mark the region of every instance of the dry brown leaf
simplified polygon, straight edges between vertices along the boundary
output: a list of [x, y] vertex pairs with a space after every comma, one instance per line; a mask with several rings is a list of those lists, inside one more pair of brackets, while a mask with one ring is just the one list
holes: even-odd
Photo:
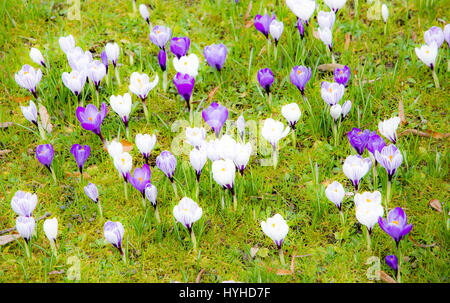
[[380, 270], [379, 272], [381, 280], [385, 281], [383, 282], [392, 283], [396, 283], [396, 281], [390, 276], [386, 273], [384, 271]]
[[197, 277], [196, 278], [195, 283], [200, 283], [200, 281], [201, 277], [205, 271], [205, 269], [201, 269]]
[[344, 46], [345, 50], [348, 50], [350, 41], [350, 33], [346, 33], [345, 36], [345, 42]]
[[41, 119], [41, 123], [43, 128], [49, 133], [51, 133], [53, 126], [50, 122], [50, 117], [46, 108], [40, 102], [39, 104], [39, 115]]
[[427, 130], [425, 131], [421, 131], [414, 129], [407, 129], [399, 134], [398, 137], [399, 137], [411, 134], [418, 135], [424, 137], [428, 137], [428, 138], [432, 137], [435, 139], [442, 139], [446, 138], [450, 136], [450, 133], [440, 133]]
[[318, 66], [318, 70], [320, 71], [327, 72], [332, 72], [337, 68], [344, 68], [344, 65], [338, 64], [322, 64]]
[[318, 31], [317, 30], [313, 30], [313, 37], [320, 40], [320, 36]]
[[278, 275], [291, 275], [293, 274], [290, 270], [282, 269], [278, 269], [276, 273]]
[[[65, 171], [66, 177], [66, 178], [69, 177], [74, 177], [78, 178], [80, 177], [80, 173], [79, 171], [73, 172]], [[83, 178], [86, 179], [90, 179], [90, 175], [85, 172], [83, 172]]]
[[436, 243], [435, 243], [428, 245], [421, 244], [414, 240], [414, 239], [409, 233], [409, 238], [413, 243], [415, 245], [419, 247], [426, 248], [428, 248], [436, 246]]
[[435, 199], [431, 199], [433, 200], [430, 200], [429, 204], [432, 208], [441, 213], [442, 213], [442, 206], [439, 200]]
[[295, 265], [296, 251], [294, 251], [292, 257], [291, 261], [291, 265], [290, 270], [293, 275], [295, 270]]
[[404, 109], [402, 100], [400, 98], [398, 106], [399, 113], [399, 116], [401, 120], [401, 124], [405, 124], [407, 123], [406, 118], [404, 113]]
[[11, 242], [15, 241], [15, 239], [20, 239], [20, 235], [16, 233], [17, 234], [12, 234], [4, 235], [0, 236], [0, 246], [5, 245]]
[[15, 97], [13, 100], [19, 103], [27, 102], [27, 101], [31, 100], [31, 96], [26, 96], [22, 97]]
[[250, 254], [253, 259], [256, 255], [259, 249], [258, 247], [252, 247], [250, 250]]
[[251, 27], [253, 24], [253, 20], [249, 20], [245, 22], [244, 27], [247, 28]]
[[0, 128], [7, 128], [13, 125], [13, 122], [1, 122], [0, 124]]
[[120, 141], [123, 147], [123, 152], [128, 152], [132, 150], [133, 148], [133, 144], [124, 139], [123, 139]]
[[249, 18], [252, 7], [252, 1], [250, 1], [248, 7], [248, 8], [244, 16], [244, 21], [248, 19]]
[[208, 93], [207, 102], [211, 101], [212, 100], [219, 89], [219, 86], [216, 86], [213, 90]]
[[1, 158], [5, 155], [11, 152], [11, 150], [7, 149], [5, 150], [0, 150], [0, 158]]
[[56, 271], [52, 271], [48, 273], [49, 275], [62, 274], [66, 271], [63, 269], [59, 271], [54, 270]]

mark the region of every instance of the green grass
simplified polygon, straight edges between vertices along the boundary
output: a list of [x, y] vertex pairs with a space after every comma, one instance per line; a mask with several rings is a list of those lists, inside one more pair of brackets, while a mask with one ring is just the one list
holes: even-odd
[[[33, 260], [28, 260], [17, 240], [0, 247], [0, 282], [168, 282], [172, 281], [193, 282], [202, 268], [206, 270], [201, 278], [201, 282], [219, 282], [232, 279], [247, 282], [369, 282], [367, 274], [376, 263], [366, 264], [372, 255], [380, 258], [382, 270], [394, 275], [384, 262], [384, 256], [395, 253], [395, 242], [376, 225], [370, 254], [366, 248], [366, 240], [360, 224], [356, 221], [352, 199], [345, 199], [343, 210], [347, 219], [343, 230], [337, 209], [324, 195], [325, 186], [336, 179], [351, 191], [351, 184], [341, 170], [346, 156], [355, 153], [344, 134], [355, 126], [377, 130], [378, 121], [398, 114], [398, 101], [402, 100], [408, 124], [400, 127], [399, 132], [409, 128], [449, 133], [448, 103], [450, 99], [448, 63], [450, 52], [445, 42], [439, 50], [437, 70], [442, 89], [435, 89], [430, 70], [417, 59], [413, 48], [423, 43], [423, 32], [434, 25], [442, 26], [450, 7], [448, 1], [408, 1], [407, 9], [402, 1], [391, 1], [388, 34], [384, 37], [382, 20], [367, 20], [368, 3], [360, 3], [359, 19], [354, 19], [353, 3], [349, 0], [337, 16], [333, 32], [333, 43], [337, 63], [346, 64], [356, 72], [343, 98], [353, 101], [353, 108], [341, 127], [342, 135], [339, 146], [334, 147], [330, 119], [320, 95], [321, 80], [332, 81], [332, 74], [318, 71], [319, 64], [331, 63], [331, 58], [322, 42], [313, 37], [311, 30], [318, 23], [313, 19], [304, 40], [300, 40], [296, 27], [296, 19], [282, 1], [253, 1], [249, 19], [260, 13], [273, 11], [285, 24], [278, 51], [278, 62], [261, 50], [266, 44], [264, 37], [252, 26], [245, 28], [244, 17], [248, 7], [248, 1], [185, 1], [151, 1], [150, 19], [153, 25], [168, 25], [175, 36], [189, 35], [191, 42], [189, 53], [198, 54], [201, 63], [194, 90], [193, 109], [197, 114], [194, 124], [202, 125], [201, 110], [211, 102], [207, 96], [215, 87], [219, 88], [213, 99], [229, 108], [229, 120], [234, 122], [242, 112], [247, 121], [254, 121], [250, 135], [258, 140], [245, 177], [235, 176], [240, 209], [236, 212], [230, 211], [231, 197], [227, 196], [227, 207], [222, 211], [220, 204], [221, 190], [211, 177], [210, 163], [206, 165], [201, 179], [199, 204], [203, 209], [203, 217], [194, 225], [199, 251], [194, 255], [187, 230], [173, 220], [172, 210], [175, 202], [170, 184], [153, 160], [163, 150], [172, 150], [173, 141], [182, 139], [188, 116], [185, 107], [170, 80], [175, 75], [170, 56], [168, 63], [169, 90], [164, 94], [160, 85], [150, 93], [149, 101], [150, 123], [145, 122], [141, 101], [134, 98], [135, 105], [131, 114], [130, 130], [132, 139], [138, 133], [155, 133], [158, 143], [151, 155], [152, 182], [157, 186], [162, 225], [158, 226], [152, 209], [143, 210], [138, 192], [129, 185], [129, 199], [125, 202], [122, 181], [97, 136], [81, 128], [75, 116], [76, 101], [72, 93], [61, 82], [61, 73], [71, 70], [58, 44], [58, 37], [72, 34], [79, 46], [94, 53], [97, 60], [106, 42], [117, 41], [122, 49], [119, 59], [122, 85], [102, 86], [100, 97], [109, 105], [108, 96], [127, 93], [129, 77], [133, 71], [145, 72], [152, 78], [160, 71], [157, 60], [157, 47], [149, 41], [147, 25], [138, 13], [133, 14], [131, 1], [98, 0], [81, 2], [81, 20], [67, 20], [69, 6], [66, 1], [18, 1], [1, 0], [0, 5], [0, 74], [0, 122], [14, 122], [13, 126], [0, 130], [0, 150], [9, 149], [10, 153], [0, 157], [0, 231], [14, 226], [16, 215], [10, 207], [10, 200], [17, 190], [36, 192], [38, 197], [35, 219], [50, 211], [59, 220], [58, 259], [53, 258], [40, 221], [32, 241]], [[449, 273], [449, 232], [443, 215], [427, 205], [431, 199], [439, 199], [448, 213], [449, 185], [449, 162], [448, 139], [433, 139], [409, 135], [399, 139], [398, 146], [404, 156], [404, 161], [394, 180], [391, 207], [401, 206], [414, 226], [410, 235], [421, 244], [437, 244], [428, 248], [417, 246], [409, 239], [403, 240], [403, 282], [447, 282]], [[38, 47], [51, 64], [50, 70], [44, 70], [39, 93], [52, 118], [54, 132], [43, 142], [22, 114], [19, 105], [27, 105], [29, 93], [14, 82], [14, 74], [26, 63], [34, 65], [28, 55], [30, 47]], [[260, 159], [270, 159], [270, 150], [257, 129], [268, 116], [284, 122], [280, 106], [296, 101], [303, 112], [297, 128], [297, 146], [293, 149], [289, 136], [282, 140], [278, 168], [260, 165]], [[295, 259], [295, 274], [279, 276], [269, 268], [281, 268], [275, 246], [260, 228], [260, 222], [278, 212], [287, 220], [290, 230], [283, 245], [286, 261], [290, 264], [293, 253], [306, 256]], [[125, 266], [117, 250], [103, 240], [103, 226], [106, 220], [121, 221], [125, 228], [124, 246], [129, 257]], [[228, 47], [228, 56], [219, 81], [202, 56], [203, 46], [220, 41]], [[187, 153], [179, 155], [176, 177], [179, 193], [192, 197], [195, 192], [195, 180]], [[309, 113], [297, 89], [290, 83], [289, 73], [294, 64], [312, 67], [313, 75], [305, 90], [314, 114]], [[85, 166], [87, 176], [81, 185], [73, 174], [78, 170], [69, 149], [74, 143], [87, 144], [93, 148]], [[275, 74], [273, 89], [273, 110], [269, 110], [256, 79], [257, 70], [269, 66]], [[51, 142], [55, 149], [54, 167], [58, 181], [57, 185], [34, 155], [36, 145]], [[107, 141], [124, 133], [124, 128], [117, 115], [110, 108], [101, 130]], [[83, 187], [89, 181], [98, 185], [105, 218], [97, 217], [97, 208], [84, 194]], [[385, 171], [379, 168], [379, 188], [373, 188], [370, 172], [363, 180], [361, 191], [380, 190], [385, 197]], [[135, 146], [132, 151], [133, 167], [143, 166], [143, 158]], [[86, 103], [95, 103], [95, 96], [86, 87], [82, 93]], [[250, 256], [250, 249], [256, 246], [261, 248], [255, 259]], [[80, 280], [71, 280], [78, 265], [81, 270]], [[344, 42], [346, 32], [352, 36], [347, 49]], [[48, 273], [65, 269], [61, 275]], [[329, 11], [320, 0], [319, 8]], [[377, 81], [365, 84], [362, 79]]]

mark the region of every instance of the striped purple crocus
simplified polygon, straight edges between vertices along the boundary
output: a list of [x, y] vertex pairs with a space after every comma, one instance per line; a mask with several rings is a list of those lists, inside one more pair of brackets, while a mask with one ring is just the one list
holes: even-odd
[[379, 164], [385, 168], [387, 172], [388, 176], [388, 180], [391, 181], [393, 176], [400, 165], [401, 165], [403, 158], [401, 153], [394, 144], [390, 144], [389, 146], [385, 146], [380, 153], [377, 149], [375, 152], [375, 158]]
[[387, 233], [388, 235], [392, 237], [396, 244], [397, 248], [400, 242], [411, 230], [413, 226], [412, 224], [407, 224], [407, 217], [403, 209], [399, 207], [395, 207], [397, 208], [391, 210], [388, 214], [386, 219], [379, 217], [378, 220], [379, 225], [383, 231]]
[[89, 145], [85, 145], [83, 146], [79, 144], [74, 144], [71, 148], [70, 152], [72, 153], [75, 158], [77, 164], [80, 172], [81, 175], [82, 173], [83, 167], [85, 162], [89, 156], [91, 150]]
[[189, 37], [173, 37], [170, 42], [170, 49], [173, 54], [179, 59], [187, 54], [188, 50], [190, 46], [190, 41]]
[[145, 200], [145, 189], [147, 185], [151, 183], [151, 172], [149, 167], [147, 164], [143, 164], [142, 168], [135, 168], [135, 169], [132, 176], [128, 171], [127, 176], [127, 178], [130, 184], [138, 190], [141, 194], [144, 200]]
[[50, 166], [53, 160], [54, 154], [54, 149], [52, 145], [50, 144], [45, 144], [41, 145], [38, 145], [36, 149], [36, 157], [41, 164], [44, 165], [51, 173], [51, 169]]
[[217, 138], [218, 138], [221, 130], [224, 124], [228, 117], [228, 110], [226, 107], [219, 104], [215, 102], [212, 102], [209, 107], [202, 111], [202, 116], [205, 122], [212, 128], [215, 133]]
[[310, 80], [311, 76], [311, 68], [304, 66], [294, 66], [290, 73], [290, 79], [292, 83], [293, 84], [298, 88], [302, 95], [302, 96], [306, 95], [304, 93], [305, 87], [308, 81]]
[[267, 38], [265, 39], [269, 39], [269, 34], [270, 24], [272, 20], [276, 20], [274, 19], [276, 18], [274, 14], [272, 14], [272, 17], [268, 14], [263, 15], [257, 14], [254, 19], [254, 25], [257, 30], [263, 34]]
[[346, 87], [351, 76], [351, 72], [349, 67], [345, 65], [343, 68], [336, 68], [334, 72], [334, 81], [345, 86]]
[[166, 150], [166, 151], [161, 152], [161, 154], [157, 157], [156, 158], [156, 164], [159, 169], [167, 176], [172, 183], [174, 182], [173, 178], [175, 171], [177, 163], [177, 160], [175, 156], [170, 152]]
[[122, 241], [124, 233], [124, 229], [123, 225], [119, 222], [117, 222], [107, 221], [104, 226], [104, 236], [106, 240], [119, 250], [120, 254], [124, 257], [124, 253], [122, 249]]
[[274, 77], [273, 73], [270, 68], [266, 68], [259, 70], [257, 74], [257, 78], [259, 83], [263, 88], [268, 95], [270, 92], [270, 88], [274, 81]]
[[361, 129], [357, 128], [353, 128], [347, 135], [347, 136], [352, 147], [356, 150], [359, 155], [362, 155], [367, 145], [370, 133], [370, 130], [367, 129], [363, 131]]
[[100, 112], [94, 104], [87, 104], [86, 108], [79, 106], [76, 111], [77, 118], [81, 124], [83, 129], [91, 131], [95, 134], [99, 136], [103, 143], [105, 144], [105, 141], [101, 133], [101, 125], [107, 113], [107, 105], [102, 101]]
[[180, 96], [182, 96], [185, 101], [186, 101], [188, 110], [189, 112], [191, 111], [190, 104], [190, 100], [195, 82], [195, 78], [191, 76], [188, 74], [177, 73], [173, 79], [173, 82]]

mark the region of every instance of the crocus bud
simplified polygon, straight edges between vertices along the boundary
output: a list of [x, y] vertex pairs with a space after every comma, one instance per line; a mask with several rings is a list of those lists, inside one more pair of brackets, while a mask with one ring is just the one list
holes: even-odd
[[329, 200], [335, 204], [337, 208], [341, 211], [341, 208], [342, 202], [345, 196], [345, 190], [341, 183], [335, 181], [330, 184], [326, 187], [325, 194], [328, 199]]
[[195, 84], [195, 78], [191, 76], [188, 74], [177, 73], [173, 79], [173, 82], [177, 90], [179, 95], [186, 101], [188, 108], [189, 112], [190, 110], [190, 99], [192, 95], [193, 88]]
[[291, 103], [286, 105], [281, 108], [281, 112], [283, 116], [288, 122], [291, 128], [294, 129], [296, 124], [300, 118], [301, 114], [300, 108], [299, 107], [297, 103]]
[[153, 133], [153, 135], [145, 134], [137, 134], [135, 138], [135, 141], [136, 145], [146, 161], [147, 163], [148, 161], [149, 155], [153, 149], [156, 143], [156, 137]]
[[356, 217], [359, 222], [367, 227], [369, 234], [372, 232], [373, 228], [378, 221], [378, 218], [382, 217], [384, 212], [383, 207], [381, 204], [381, 193], [378, 191], [374, 191], [373, 193], [369, 192], [365, 192], [362, 194], [356, 193], [354, 198], [356, 209]]
[[436, 61], [436, 59], [438, 52], [438, 48], [436, 43], [432, 42], [430, 45], [424, 44], [426, 45], [423, 45], [419, 48], [415, 48], [415, 52], [417, 56], [422, 62], [433, 70], [434, 70]]
[[299, 19], [297, 21], [297, 27], [299, 32], [302, 39], [304, 38], [304, 24], [303, 20]]
[[150, 15], [146, 5], [144, 4], [140, 4], [139, 7], [139, 11], [143, 19], [149, 24], [149, 15]]
[[195, 127], [193, 128], [187, 127], [185, 132], [186, 136], [186, 142], [196, 148], [199, 149], [200, 147], [203, 143], [205, 139], [206, 133], [205, 129], [201, 127], [202, 128]]
[[344, 94], [345, 90], [345, 89], [344, 85], [340, 84], [334, 82], [332, 83], [325, 81], [324, 80], [321, 84], [321, 96], [324, 101], [329, 105], [331, 106], [337, 104], [340, 100]]
[[37, 48], [31, 48], [30, 51], [29, 55], [33, 62], [34, 62], [44, 67], [44, 68], [46, 67], [44, 58], [41, 53]]
[[159, 65], [162, 71], [164, 72], [166, 69], [166, 52], [164, 50], [160, 50], [158, 54], [158, 59]]
[[127, 182], [127, 174], [131, 171], [132, 167], [132, 158], [130, 154], [126, 152], [124, 152], [114, 157], [114, 165], [118, 171], [120, 175], [124, 178], [125, 182]]
[[317, 15], [317, 21], [319, 25], [320, 28], [328, 28], [331, 30], [335, 22], [336, 17], [334, 12], [333, 11], [327, 12], [323, 11], [319, 11]]
[[450, 23], [448, 24], [446, 24], [443, 31], [444, 33], [444, 38], [448, 45], [449, 48], [450, 46]]
[[95, 203], [98, 203], [99, 199], [99, 195], [98, 190], [95, 184], [89, 182], [88, 185], [84, 186], [84, 191], [87, 196]]
[[266, 68], [259, 70], [257, 74], [257, 78], [259, 83], [263, 88], [268, 95], [270, 92], [270, 88], [274, 81], [274, 77], [273, 73], [270, 68]]
[[381, 135], [388, 139], [393, 143], [395, 144], [397, 140], [397, 138], [396, 131], [401, 121], [399, 117], [395, 117], [382, 121], [380, 121], [378, 125], [379, 133], [380, 131]]
[[30, 240], [32, 235], [35, 228], [35, 220], [33, 217], [29, 217], [19, 216], [16, 220], [16, 229], [22, 238], [27, 242]]
[[191, 198], [183, 197], [177, 205], [173, 209], [173, 214], [176, 220], [187, 228], [191, 233], [193, 224], [197, 221], [202, 217], [202, 208], [195, 202]]
[[375, 158], [379, 164], [385, 168], [387, 172], [389, 181], [393, 179], [392, 178], [398, 168], [401, 164], [403, 159], [403, 157], [401, 153], [394, 144], [391, 144], [391, 145], [383, 147], [382, 151], [375, 150]]
[[23, 88], [27, 89], [32, 93], [35, 98], [37, 98], [37, 86], [40, 82], [42, 77], [42, 71], [39, 69], [35, 69], [31, 66], [27, 64], [26, 64], [24, 65], [23, 65], [20, 71], [15, 74], [15, 80], [17, 84]]
[[67, 54], [75, 48], [75, 41], [73, 36], [71, 35], [69, 35], [65, 37], [60, 37], [58, 41], [61, 49], [65, 54]]
[[22, 112], [25, 118], [29, 121], [37, 126], [38, 125], [37, 114], [37, 109], [35, 103], [31, 100], [30, 99], [29, 106], [20, 106]]
[[113, 43], [107, 43], [105, 46], [105, 51], [109, 60], [113, 63], [114, 67], [116, 67], [117, 61], [120, 54], [120, 50], [119, 45], [115, 42]]
[[275, 45], [277, 45], [282, 33], [284, 29], [284, 25], [283, 22], [275, 20], [273, 20], [270, 24], [269, 31], [271, 35], [275, 41]]
[[131, 111], [132, 103], [132, 99], [130, 94], [126, 92], [123, 96], [119, 95], [118, 96], [114, 96], [114, 95], [110, 97], [110, 104], [113, 111], [117, 113], [125, 125], [125, 127], [128, 127], [129, 117]]
[[239, 135], [240, 136], [242, 141], [244, 141], [245, 122], [245, 120], [242, 114], [241, 114], [236, 121], [236, 125]]
[[389, 10], [386, 4], [383, 3], [381, 7], [381, 12], [384, 23], [387, 23], [388, 18], [389, 14]]
[[215, 102], [212, 102], [207, 108], [202, 111], [202, 116], [205, 122], [212, 128], [215, 133], [217, 138], [219, 137], [219, 134], [224, 124], [228, 117], [228, 110], [226, 107], [219, 104]]
[[346, 100], [342, 106], [342, 117], [345, 118], [350, 111], [352, 106], [352, 102], [349, 100], [347, 100], [347, 102]]
[[36, 157], [40, 163], [50, 170], [50, 166], [52, 162], [54, 155], [54, 150], [52, 145], [50, 144], [44, 144], [42, 145], [38, 145], [36, 149]]
[[336, 68], [334, 72], [334, 81], [345, 86], [347, 86], [349, 79], [350, 81], [351, 73], [350, 69], [348, 66], [344, 66], [341, 70], [341, 68]]
[[226, 60], [227, 54], [227, 49], [225, 45], [221, 43], [222, 44], [214, 44], [207, 46], [205, 46], [203, 53], [206, 60], [210, 66], [215, 68], [219, 71], [221, 71]]
[[438, 49], [442, 44], [444, 41], [444, 34], [443, 30], [440, 27], [434, 26], [428, 30], [424, 32], [424, 40], [427, 45], [432, 46], [430, 45], [434, 42], [437, 46]]
[[146, 198], [150, 201], [153, 206], [156, 207], [157, 203], [157, 187], [150, 183], [148, 183], [145, 188], [145, 194]]
[[397, 273], [398, 269], [398, 260], [396, 256], [397, 255], [389, 255], [385, 257], [385, 261], [387, 265]]
[[157, 74], [156, 74], [154, 79], [151, 83], [147, 74], [143, 73], [141, 74], [137, 72], [133, 72], [130, 77], [130, 81], [129, 90], [136, 95], [142, 100], [145, 100], [149, 92], [158, 84], [159, 78]]
[[124, 229], [123, 225], [119, 222], [117, 222], [107, 221], [104, 226], [104, 236], [106, 240], [119, 250], [120, 254], [123, 255], [122, 246], [122, 241], [124, 233]]
[[372, 165], [372, 161], [368, 158], [363, 158], [359, 155], [350, 155], [345, 159], [343, 166], [343, 171], [346, 176], [350, 179], [356, 191], [357, 191], [359, 187], [360, 181], [367, 173], [370, 169]]
[[178, 59], [186, 55], [190, 46], [190, 41], [189, 37], [173, 37], [170, 42], [170, 49], [172, 52]]
[[28, 192], [24, 192], [19, 190], [15, 194], [11, 200], [11, 206], [13, 210], [17, 215], [25, 217], [31, 217], [34, 210], [37, 204], [37, 196], [36, 194], [32, 194]]
[[244, 174], [244, 170], [248, 163], [252, 152], [252, 147], [250, 142], [246, 144], [235, 143], [235, 147], [236, 149], [234, 159], [233, 159], [236, 166], [242, 175]]
[[303, 96], [304, 94], [304, 90], [307, 82], [310, 80], [311, 76], [311, 68], [304, 66], [294, 66], [290, 73], [290, 79], [292, 83], [293, 84], [299, 89], [302, 94]]
[[281, 215], [277, 213], [273, 217], [269, 217], [266, 221], [262, 221], [261, 223], [261, 227], [264, 233], [274, 241], [278, 248], [279, 249], [280, 249], [285, 238], [289, 230], [289, 227], [286, 222]]
[[412, 224], [407, 225], [407, 217], [405, 213], [402, 208], [398, 207], [391, 210], [387, 215], [387, 220], [381, 217], [378, 218], [378, 222], [380, 226], [380, 228], [393, 238], [396, 243], [397, 247], [399, 243], [411, 230], [413, 226]]
[[258, 15], [255, 16], [254, 21], [254, 25], [257, 30], [263, 34], [268, 40], [268, 36], [270, 28], [270, 23], [275, 19], [275, 15], [272, 16], [272, 17], [268, 14], [266, 14], [262, 16], [258, 14]]
[[330, 28], [323, 28], [319, 27], [318, 30], [319, 36], [321, 41], [327, 46], [328, 46], [329, 50], [332, 51], [332, 32]]
[[106, 68], [104, 64], [100, 61], [98, 60], [94, 60], [90, 65], [89, 70], [88, 68], [87, 74], [88, 78], [93, 82], [96, 88], [97, 90], [99, 86], [101, 81], [104, 77], [106, 74]]
[[82, 173], [83, 167], [85, 162], [89, 156], [91, 150], [89, 145], [86, 145], [82, 146], [79, 144], [74, 144], [71, 148], [70, 152], [72, 153], [75, 159], [79, 169], [80, 173]]
[[205, 149], [205, 148], [196, 148], [192, 149], [189, 155], [189, 158], [191, 166], [192, 166], [196, 173], [197, 182], [199, 182], [200, 176], [203, 168], [206, 163], [207, 159], [207, 153]]
[[226, 159], [224, 160], [217, 160], [212, 163], [212, 167], [213, 177], [216, 182], [221, 186], [224, 188], [229, 189], [233, 189], [235, 177], [235, 173], [236, 169], [234, 162], [230, 159]]
[[64, 72], [63, 72], [62, 76], [62, 80], [66, 87], [70, 89], [75, 95], [75, 96], [79, 96], [84, 87], [86, 80], [86, 74], [83, 73], [85, 72], [80, 72], [76, 70], [72, 70], [70, 73]]
[[335, 122], [341, 117], [342, 112], [342, 108], [340, 104], [335, 104], [330, 107], [330, 114]]
[[57, 237], [58, 229], [58, 222], [57, 218], [54, 218], [50, 219], [46, 219], [43, 224], [43, 229], [45, 233], [46, 236], [50, 242], [55, 242]]
[[370, 130], [367, 129], [363, 131], [362, 130], [357, 128], [353, 128], [347, 135], [347, 136], [352, 147], [356, 150], [359, 155], [362, 155], [365, 149], [369, 139], [370, 134]]
[[106, 52], [107, 51], [102, 51], [101, 56], [101, 60], [104, 65], [106, 68], [106, 75], [108, 72], [108, 66], [109, 66], [108, 62], [108, 58]]
[[271, 118], [269, 118], [264, 121], [263, 129], [262, 127], [261, 133], [262, 135], [272, 146], [275, 149], [278, 142], [283, 138], [287, 136], [290, 130], [289, 126], [285, 128], [282, 122], [276, 121]]
[[187, 74], [194, 78], [198, 75], [199, 61], [198, 57], [194, 54], [189, 54], [191, 55], [181, 57], [180, 59], [176, 58], [177, 57], [173, 58], [173, 64], [174, 68], [178, 73]]
[[177, 160], [175, 156], [170, 152], [166, 150], [160, 153], [160, 155], [156, 157], [156, 164], [159, 169], [164, 172], [164, 173], [169, 179], [173, 184], [173, 178], [175, 171], [177, 163]]

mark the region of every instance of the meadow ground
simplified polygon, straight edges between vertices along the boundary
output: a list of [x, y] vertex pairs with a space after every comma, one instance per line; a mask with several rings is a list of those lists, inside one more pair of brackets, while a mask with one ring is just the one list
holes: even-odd
[[[127, 92], [130, 74], [137, 71], [162, 77], [157, 58], [158, 48], [149, 41], [149, 28], [138, 12], [133, 13], [132, 2], [107, 0], [81, 1], [80, 20], [70, 20], [71, 1], [48, 1], [2, 0], [0, 7], [0, 122], [14, 122], [9, 128], [0, 127], [0, 231], [14, 227], [16, 216], [9, 203], [17, 189], [37, 193], [39, 203], [33, 215], [38, 218], [49, 212], [59, 220], [58, 259], [53, 257], [40, 220], [32, 244], [32, 260], [26, 259], [21, 239], [0, 246], [0, 282], [194, 282], [201, 271], [200, 282], [219, 282], [230, 279], [248, 282], [377, 282], [375, 273], [378, 268], [394, 276], [384, 261], [385, 256], [395, 253], [395, 242], [376, 225], [373, 235], [371, 253], [367, 250], [364, 230], [356, 220], [352, 198], [345, 199], [343, 208], [346, 220], [343, 228], [336, 207], [325, 197], [324, 190], [335, 179], [351, 191], [352, 186], [342, 171], [343, 160], [354, 152], [345, 134], [354, 127], [377, 130], [378, 121], [399, 115], [399, 101], [403, 103], [405, 121], [397, 133], [410, 129], [437, 133], [431, 138], [412, 134], [400, 136], [398, 146], [405, 160], [394, 178], [390, 208], [402, 206], [414, 228], [402, 244], [403, 257], [402, 282], [447, 282], [449, 273], [449, 232], [445, 214], [449, 209], [449, 163], [448, 140], [441, 135], [449, 132], [449, 49], [445, 42], [439, 50], [436, 69], [442, 88], [435, 89], [430, 70], [415, 55], [414, 48], [423, 43], [423, 32], [434, 25], [442, 27], [449, 21], [449, 1], [389, 1], [390, 15], [385, 36], [384, 24], [375, 7], [380, 3], [360, 1], [356, 11], [354, 1], [348, 0], [344, 8], [338, 12], [333, 32], [333, 44], [337, 63], [348, 65], [352, 71], [352, 78], [343, 98], [354, 103], [341, 128], [340, 144], [334, 148], [330, 118], [320, 94], [321, 80], [332, 81], [332, 73], [318, 70], [321, 64], [332, 63], [324, 43], [312, 36], [318, 24], [314, 17], [304, 39], [300, 40], [295, 17], [283, 1], [253, 1], [249, 12], [249, 1], [149, 1], [151, 24], [170, 26], [173, 36], [190, 36], [190, 53], [196, 53], [201, 60], [193, 95], [194, 125], [202, 125], [201, 110], [214, 100], [228, 107], [230, 125], [225, 129], [233, 134], [232, 122], [241, 114], [256, 127], [269, 117], [285, 122], [281, 114], [281, 105], [297, 102], [302, 112], [296, 133], [297, 141], [293, 148], [290, 135], [281, 141], [279, 162], [276, 170], [271, 166], [269, 145], [254, 128], [255, 149], [244, 177], [236, 176], [237, 212], [230, 210], [231, 197], [227, 196], [225, 210], [220, 205], [221, 188], [213, 181], [209, 162], [202, 175], [198, 203], [203, 209], [203, 216], [194, 226], [199, 245], [198, 254], [194, 254], [187, 230], [173, 220], [172, 209], [178, 202], [166, 177], [155, 165], [155, 157], [162, 151], [183, 143], [184, 127], [189, 125], [187, 112], [171, 80], [167, 92], [163, 92], [161, 82], [149, 95], [150, 122], [146, 124], [141, 103], [135, 98], [130, 120], [133, 167], [143, 166], [143, 159], [133, 142], [137, 133], [157, 134], [157, 144], [150, 156], [152, 180], [159, 190], [158, 201], [163, 224], [157, 224], [151, 207], [143, 209], [139, 192], [128, 186], [129, 200], [124, 199], [122, 181], [97, 136], [81, 128], [75, 116], [77, 100], [61, 81], [62, 72], [71, 70], [58, 44], [58, 37], [72, 34], [79, 46], [92, 52], [97, 60], [107, 41], [116, 41], [120, 46], [119, 66], [122, 84], [101, 85], [100, 99], [109, 105], [109, 96]], [[26, 63], [35, 66], [28, 54], [31, 47], [38, 47], [50, 63], [39, 86], [39, 94], [51, 117], [53, 132], [43, 141], [22, 114], [19, 105], [27, 105], [31, 95], [15, 83], [14, 74]], [[268, 54], [265, 39], [251, 24], [255, 14], [273, 11], [286, 25], [278, 46], [278, 58], [274, 60], [272, 44]], [[282, 214], [290, 228], [283, 247], [288, 266], [282, 270], [274, 243], [261, 231], [260, 222], [277, 213]], [[195, 197], [195, 178], [185, 146], [179, 155], [175, 178], [180, 194]], [[105, 220], [121, 221], [125, 228], [124, 246], [128, 256], [128, 264], [123, 263], [118, 252], [102, 238]], [[305, 90], [312, 107], [310, 111], [288, 78], [293, 65], [311, 66], [312, 76]], [[203, 56], [203, 46], [222, 42], [228, 47], [228, 57], [220, 75], [208, 66]], [[35, 157], [36, 145], [52, 142], [55, 150], [54, 167], [57, 184]], [[76, 164], [70, 150], [73, 143], [88, 144], [93, 149], [86, 163], [84, 181], [78, 182]], [[269, 66], [275, 74], [271, 110], [256, 79], [257, 70]], [[124, 134], [123, 124], [110, 108], [101, 129], [107, 141]], [[94, 182], [99, 188], [104, 217], [98, 217], [96, 205], [85, 196], [82, 186]], [[370, 171], [363, 180], [361, 191], [380, 190], [385, 197], [386, 172], [380, 167], [378, 187], [374, 188]], [[86, 104], [96, 101], [91, 89], [85, 88], [82, 96]], [[444, 213], [434, 210], [428, 203], [435, 198], [443, 203]], [[168, 63], [168, 79], [175, 75], [170, 56]], [[329, 10], [322, 1], [318, 1], [319, 10]], [[294, 254], [294, 271], [288, 272]]]

